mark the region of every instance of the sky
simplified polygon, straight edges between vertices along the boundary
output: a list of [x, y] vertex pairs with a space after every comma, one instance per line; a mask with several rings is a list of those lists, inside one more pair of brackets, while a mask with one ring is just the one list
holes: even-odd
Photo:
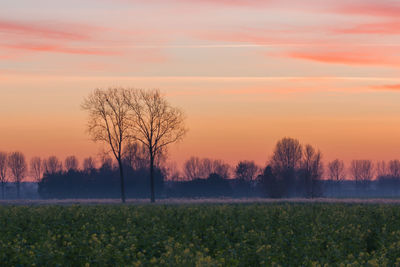
[[233, 165], [244, 159], [263, 165], [268, 161], [278, 140], [286, 136], [297, 138], [304, 144], [309, 143], [321, 150], [325, 162], [338, 158], [348, 162], [353, 159], [390, 160], [400, 156], [400, 1], [378, 0], [349, 1], [345, 0], [170, 0], [0, 0], [0, 151], [23, 151], [27, 157], [56, 155], [62, 159], [69, 155], [76, 155], [81, 159], [88, 156], [96, 156], [104, 150], [101, 145], [92, 142], [86, 131], [87, 115], [81, 108], [82, 101], [93, 89], [113, 87], [158, 88], [164, 93], [169, 102], [185, 111], [189, 131], [184, 140], [169, 148], [169, 161], [180, 165], [191, 156], [222, 159]]

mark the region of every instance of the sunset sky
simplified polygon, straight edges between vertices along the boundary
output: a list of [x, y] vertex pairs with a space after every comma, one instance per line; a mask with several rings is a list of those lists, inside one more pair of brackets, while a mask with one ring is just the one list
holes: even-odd
[[225, 160], [232, 165], [243, 159], [254, 160], [262, 166], [269, 159], [275, 143], [284, 136], [296, 137], [303, 143], [309, 143], [321, 149], [325, 162], [338, 157], [348, 162], [352, 159], [388, 160], [400, 157], [400, 1], [312, 0], [300, 1], [288, 0], [149, 0], [0, 0], [0, 151], [22, 150], [27, 157], [56, 155], [61, 158], [73, 154], [79, 157], [96, 156], [102, 148], [93, 143], [85, 132], [87, 116], [80, 106], [84, 98], [95, 88], [118, 86], [145, 88], [159, 88], [173, 105], [181, 107], [186, 113], [189, 131], [184, 141], [170, 148], [169, 161], [180, 164], [191, 155]]

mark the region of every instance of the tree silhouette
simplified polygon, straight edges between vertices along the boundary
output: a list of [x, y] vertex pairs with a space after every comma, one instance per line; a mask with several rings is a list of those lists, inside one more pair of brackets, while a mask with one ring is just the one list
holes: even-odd
[[30, 162], [30, 167], [31, 173], [33, 177], [36, 182], [40, 182], [40, 181], [42, 178], [44, 171], [44, 165], [40, 157], [33, 157]]
[[394, 177], [400, 177], [400, 161], [398, 160], [391, 160], [389, 163], [389, 174]]
[[294, 169], [298, 168], [301, 162], [302, 156], [302, 146], [298, 140], [291, 138], [285, 137], [277, 142], [271, 161], [272, 167], [277, 170]]
[[374, 173], [373, 164], [371, 160], [352, 160], [350, 168], [350, 171], [354, 179], [358, 185], [367, 186], [372, 179]]
[[247, 181], [251, 181], [255, 179], [259, 171], [259, 167], [253, 162], [255, 161], [240, 161], [237, 165], [235, 169], [235, 174], [237, 179]]
[[323, 166], [321, 160], [322, 156], [320, 151], [316, 151], [311, 145], [307, 144], [304, 148], [303, 159], [301, 165], [303, 177], [304, 192], [306, 197], [317, 197], [321, 196], [322, 192], [320, 185], [320, 180], [322, 176], [323, 172]]
[[8, 165], [12, 174], [12, 177], [17, 189], [17, 197], [20, 198], [20, 184], [23, 180], [25, 176], [27, 170], [27, 166], [26, 162], [25, 157], [21, 152], [14, 152], [9, 155], [8, 160]]
[[8, 165], [7, 161], [8, 157], [7, 153], [3, 152], [0, 152], [0, 180], [2, 188], [2, 199], [6, 198], [5, 197], [5, 191], [4, 193], [6, 182], [7, 184], [7, 169]]
[[336, 159], [328, 163], [328, 172], [330, 180], [335, 182], [338, 183], [341, 181], [343, 181], [345, 178], [345, 168], [344, 163], [342, 160]]
[[94, 141], [106, 143], [109, 147], [113, 155], [117, 161], [120, 173], [121, 199], [124, 204], [125, 200], [125, 188], [122, 155], [124, 146], [128, 139], [129, 132], [128, 113], [130, 108], [125, 99], [125, 89], [119, 88], [110, 88], [106, 90], [96, 89], [83, 101], [82, 108], [89, 113], [88, 131]]
[[77, 171], [78, 169], [78, 165], [79, 165], [77, 157], [72, 155], [73, 156], [68, 156], [65, 160], [64, 167], [65, 165], [65, 171]]
[[129, 118], [130, 136], [131, 140], [140, 142], [146, 147], [148, 151], [150, 170], [150, 180], [151, 202], [155, 202], [154, 181], [154, 164], [157, 156], [170, 144], [181, 140], [187, 131], [184, 125], [184, 114], [180, 109], [171, 106], [161, 94], [158, 90], [129, 89], [124, 91], [125, 101], [129, 107]]
[[62, 162], [55, 156], [50, 156], [49, 158], [44, 161], [44, 172], [48, 174], [52, 174], [57, 173], [62, 171]]

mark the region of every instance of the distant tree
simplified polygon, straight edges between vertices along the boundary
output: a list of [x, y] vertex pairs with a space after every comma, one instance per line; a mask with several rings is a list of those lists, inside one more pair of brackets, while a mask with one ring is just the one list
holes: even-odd
[[386, 162], [382, 160], [383, 161], [378, 161], [376, 164], [376, 173], [377, 177], [381, 177], [389, 175], [388, 174], [388, 170]]
[[25, 176], [27, 170], [27, 166], [26, 162], [25, 157], [21, 152], [14, 152], [9, 155], [8, 160], [8, 166], [12, 174], [13, 181], [16, 185], [17, 191], [17, 197], [20, 198], [20, 184], [23, 180]]
[[192, 180], [198, 178], [205, 178], [201, 172], [200, 167], [201, 169], [201, 162], [199, 158], [197, 157], [190, 157], [189, 159], [185, 161], [183, 168], [184, 172], [184, 174], [187, 180]]
[[84, 101], [81, 107], [89, 113], [88, 131], [94, 141], [98, 142], [103, 142], [109, 146], [118, 164], [120, 175], [121, 197], [122, 202], [125, 203], [125, 187], [123, 165], [123, 155], [124, 147], [130, 135], [129, 129], [130, 125], [128, 117], [130, 108], [128, 104], [125, 100], [125, 95], [126, 89], [118, 88], [112, 88], [105, 90], [97, 89], [88, 96]]
[[235, 169], [235, 175], [237, 179], [247, 181], [253, 181], [256, 177], [259, 171], [259, 167], [256, 165], [254, 161], [240, 161], [237, 165]]
[[391, 160], [389, 163], [389, 175], [391, 175], [393, 177], [400, 177], [400, 161], [398, 160]]
[[335, 159], [328, 164], [328, 169], [329, 179], [337, 183], [344, 180], [346, 175], [345, 172], [345, 168], [343, 160]]
[[83, 168], [84, 172], [89, 173], [96, 169], [96, 165], [94, 159], [92, 157], [88, 157], [84, 159], [83, 164]]
[[228, 179], [230, 176], [231, 166], [221, 160], [214, 160], [213, 162], [213, 166], [212, 173], [216, 174], [223, 178], [224, 179]]
[[286, 137], [277, 142], [275, 147], [274, 152], [270, 161], [270, 166], [272, 167], [272, 171], [277, 180], [276, 186], [277, 186], [276, 190], [279, 191], [279, 195], [284, 196], [288, 196], [294, 194], [296, 190], [296, 184], [295, 186], [297, 171], [301, 165], [302, 156], [302, 147], [299, 141], [295, 139]]
[[132, 89], [130, 90], [125, 90], [125, 101], [130, 108], [129, 113], [131, 132], [131, 140], [139, 142], [146, 146], [148, 151], [150, 171], [150, 182], [151, 202], [155, 202], [154, 181], [154, 166], [157, 155], [170, 144], [181, 140], [187, 131], [184, 124], [184, 114], [180, 109], [171, 106], [158, 90], [139, 90]]
[[273, 172], [272, 168], [269, 164], [264, 170], [263, 173], [260, 178], [260, 183], [263, 190], [269, 198], [279, 198], [283, 197], [287, 190], [283, 187], [285, 186], [278, 178]]
[[165, 170], [165, 175], [167, 180], [172, 181], [182, 181], [182, 178], [177, 166], [176, 162], [170, 162], [167, 166]]
[[137, 170], [141, 169], [148, 168], [149, 164], [149, 158], [146, 147], [141, 143], [135, 142], [131, 142], [126, 145], [124, 150], [123, 153], [123, 161], [126, 165], [131, 167], [133, 170]]
[[3, 152], [0, 152], [0, 180], [2, 188], [2, 199], [6, 198], [5, 197], [5, 193], [4, 190], [8, 179], [7, 175], [8, 161], [7, 163], [8, 157], [7, 153]]
[[295, 139], [286, 137], [277, 142], [271, 161], [271, 164], [273, 168], [277, 170], [294, 169], [298, 168], [300, 165], [302, 157], [302, 147], [299, 141]]
[[44, 171], [44, 165], [40, 157], [33, 157], [30, 162], [30, 166], [31, 174], [35, 181], [38, 182], [42, 179]]
[[353, 178], [356, 182], [356, 183], [360, 185], [367, 186], [372, 179], [374, 174], [374, 168], [372, 161], [368, 160], [354, 160], [351, 162], [350, 171], [351, 175], [352, 174]]
[[111, 170], [109, 171], [113, 170], [113, 162], [112, 158], [105, 156], [101, 158], [101, 167], [99, 167], [103, 170]]
[[198, 179], [196, 178], [206, 179], [213, 173], [217, 174], [224, 179], [228, 178], [230, 175], [231, 168], [229, 164], [226, 163], [221, 160], [214, 160], [206, 158], [201, 159], [197, 157], [191, 157], [185, 162], [183, 167], [185, 176], [189, 180]]
[[321, 159], [322, 156], [320, 151], [316, 151], [311, 145], [307, 144], [304, 148], [303, 159], [301, 165], [301, 171], [304, 184], [305, 194], [306, 197], [318, 197], [322, 195], [322, 192], [320, 182], [323, 172], [323, 167]]
[[79, 165], [77, 157], [72, 155], [73, 156], [68, 156], [65, 160], [64, 167], [65, 165], [65, 169], [68, 173], [68, 171], [77, 171], [78, 169], [78, 165]]
[[43, 164], [44, 166], [44, 172], [47, 174], [52, 174], [62, 172], [62, 162], [55, 156], [50, 156], [49, 158], [45, 160]]

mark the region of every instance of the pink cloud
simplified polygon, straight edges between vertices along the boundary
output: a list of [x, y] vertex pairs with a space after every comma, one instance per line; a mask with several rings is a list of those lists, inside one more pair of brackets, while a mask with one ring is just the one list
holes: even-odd
[[388, 66], [392, 66], [399, 67], [400, 60], [397, 58], [393, 58], [390, 54], [390, 50], [388, 53], [376, 52], [368, 50], [363, 50], [359, 48], [356, 50], [345, 50], [347, 51], [339, 50], [321, 50], [316, 52], [312, 51], [306, 51], [290, 52], [285, 55], [291, 58], [300, 59], [318, 62], [335, 64], [354, 65], [365, 65]]
[[34, 36], [43, 38], [54, 39], [68, 40], [77, 41], [84, 41], [90, 39], [90, 32], [93, 32], [95, 28], [84, 25], [62, 25], [58, 24], [55, 28], [54, 26], [50, 27], [42, 23], [28, 22], [17, 22], [4, 20], [0, 20], [0, 33], [14, 34], [26, 36]]
[[351, 34], [400, 34], [400, 21], [391, 21], [393, 22], [372, 23], [366, 24], [362, 24], [347, 28], [338, 29], [332, 30], [336, 33]]
[[[373, 1], [375, 2], [367, 1], [363, 1], [356, 4], [352, 4], [344, 5], [335, 9], [334, 11], [341, 14], [359, 15], [363, 15], [383, 17], [387, 17], [400, 18], [400, 3], [395, 1], [381, 1]], [[350, 1], [347, 2], [351, 3]]]
[[376, 85], [370, 87], [376, 89], [391, 90], [396, 90], [394, 91], [400, 90], [400, 84], [391, 84], [387, 85]]
[[92, 48], [79, 48], [67, 47], [59, 45], [47, 44], [29, 44], [25, 43], [25, 44], [0, 45], [0, 47], [11, 49], [23, 50], [39, 52], [46, 52], [61, 53], [70, 54], [93, 55], [112, 55], [121, 54], [119, 53], [110, 51], [106, 51]]

